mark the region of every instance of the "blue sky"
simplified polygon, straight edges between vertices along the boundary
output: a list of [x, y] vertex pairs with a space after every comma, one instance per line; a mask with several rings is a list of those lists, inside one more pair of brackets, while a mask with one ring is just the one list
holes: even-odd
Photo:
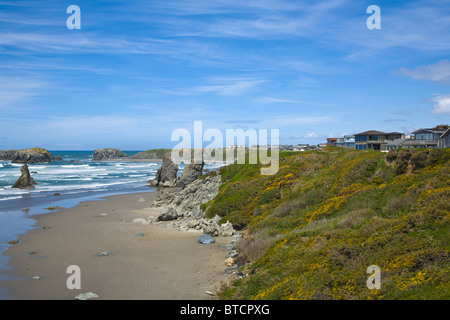
[[[178, 142], [171, 141], [171, 133], [180, 127], [193, 131], [193, 121], [202, 121], [204, 130], [211, 128], [223, 130], [236, 128], [279, 129], [281, 144], [319, 143], [333, 137], [370, 130], [410, 132], [416, 129], [450, 123], [450, 0], [437, 1], [283, 0], [176, 0], [120, 1], [52, 0], [26, 1], [0, 1], [0, 149], [40, 146], [52, 150], [89, 150], [106, 147], [116, 147], [126, 150], [143, 150], [160, 147], [171, 148]], [[368, 5], [377, 4], [381, 10], [381, 30], [369, 30], [366, 26]], [[78, 5], [81, 10], [81, 30], [69, 30], [66, 25], [68, 5]]]

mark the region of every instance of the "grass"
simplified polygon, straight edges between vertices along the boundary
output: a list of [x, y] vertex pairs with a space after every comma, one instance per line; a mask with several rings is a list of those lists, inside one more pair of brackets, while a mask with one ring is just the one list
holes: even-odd
[[[217, 197], [205, 206], [207, 216], [220, 215], [223, 221], [229, 220], [235, 228], [245, 231], [239, 247], [239, 259], [245, 263], [243, 270], [248, 276], [233, 282], [219, 294], [222, 299], [449, 299], [450, 200], [450, 149], [395, 150], [388, 153], [334, 149], [297, 153], [280, 153], [280, 168], [277, 174], [270, 176], [260, 176], [259, 165], [232, 165], [219, 169], [224, 182]], [[369, 290], [366, 285], [367, 277], [366, 270], [369, 265], [379, 265], [382, 275], [381, 290]]]

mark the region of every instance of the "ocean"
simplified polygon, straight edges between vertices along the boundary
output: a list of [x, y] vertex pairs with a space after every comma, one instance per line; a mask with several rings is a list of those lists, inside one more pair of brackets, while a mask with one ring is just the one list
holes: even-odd
[[[47, 213], [50, 206], [73, 207], [84, 201], [99, 200], [103, 197], [121, 194], [154, 191], [154, 189], [147, 186], [147, 181], [154, 178], [162, 162], [102, 161], [92, 161], [94, 151], [49, 151], [55, 156], [60, 155], [63, 160], [39, 164], [28, 164], [29, 170], [32, 176], [37, 183], [36, 188], [30, 190], [12, 189], [11, 187], [19, 177], [22, 164], [14, 164], [9, 161], [0, 161], [0, 280], [2, 280], [1, 270], [5, 269], [8, 257], [3, 254], [10, 245], [8, 241], [15, 240], [34, 226], [35, 222], [32, 215]], [[214, 170], [221, 165], [205, 164], [205, 169]], [[140, 151], [123, 151], [130, 156]], [[185, 165], [181, 164], [178, 174], [180, 174]]]

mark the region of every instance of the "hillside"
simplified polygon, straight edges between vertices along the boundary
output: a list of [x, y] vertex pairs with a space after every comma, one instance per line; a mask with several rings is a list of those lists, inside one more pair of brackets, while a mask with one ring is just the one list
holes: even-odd
[[[243, 265], [240, 271], [248, 275], [234, 281], [220, 293], [220, 299], [450, 299], [449, 276], [450, 149], [422, 150], [394, 150], [387, 154], [374, 151], [354, 151], [335, 148], [321, 151], [280, 153], [280, 169], [276, 175], [261, 177], [258, 165], [231, 165], [220, 169], [223, 183], [216, 198], [203, 206], [208, 216], [220, 215], [223, 221], [229, 220], [235, 228], [243, 230], [244, 234], [238, 246], [238, 262]], [[381, 271], [381, 290], [369, 290], [365, 284], [369, 276], [365, 270], [371, 265], [377, 265]]]
[[171, 149], [151, 149], [149, 150], [140, 152], [133, 155], [128, 158], [131, 159], [141, 159], [158, 160], [163, 159], [164, 155], [165, 155], [171, 151]]

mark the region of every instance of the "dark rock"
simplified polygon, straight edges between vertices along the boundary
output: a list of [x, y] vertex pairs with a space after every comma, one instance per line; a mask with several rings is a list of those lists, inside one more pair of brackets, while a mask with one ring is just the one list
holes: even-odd
[[31, 189], [35, 188], [33, 184], [37, 184], [31, 176], [27, 164], [24, 164], [21, 168], [21, 175], [14, 185], [13, 184], [12, 188], [27, 189]]
[[214, 243], [215, 241], [215, 240], [211, 235], [207, 234], [204, 234], [198, 237], [198, 243], [203, 244], [207, 244]]
[[126, 158], [129, 156], [117, 148], [106, 148], [104, 149], [98, 149], [94, 150], [94, 152], [93, 161], [112, 160], [119, 160], [122, 158]]
[[169, 156], [165, 156], [163, 159], [162, 165], [158, 170], [153, 181], [149, 182], [151, 186], [164, 186], [166, 187], [175, 186], [175, 182], [177, 177], [178, 169], [178, 165], [175, 164]]
[[204, 163], [197, 164], [193, 162], [185, 166], [179, 178], [177, 178], [176, 185], [178, 187], [184, 188], [189, 184], [196, 180], [202, 175]]
[[159, 214], [158, 219], [160, 221], [169, 221], [177, 219], [180, 216], [176, 209], [172, 207], [163, 207], [160, 212], [160, 216]]

